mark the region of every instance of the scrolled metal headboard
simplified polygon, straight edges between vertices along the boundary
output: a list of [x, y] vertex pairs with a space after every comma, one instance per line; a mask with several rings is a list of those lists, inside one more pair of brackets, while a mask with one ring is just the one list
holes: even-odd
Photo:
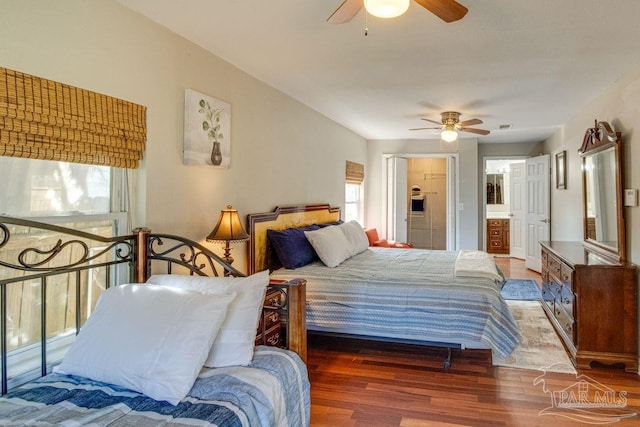
[[[89, 285], [90, 278], [100, 274], [105, 287], [126, 283], [144, 283], [152, 273], [172, 273], [175, 268], [183, 274], [206, 276], [218, 276], [218, 270], [229, 276], [240, 277], [245, 276], [201, 244], [185, 238], [168, 234], [154, 234], [147, 228], [136, 229], [132, 235], [109, 237], [21, 218], [0, 216], [0, 353], [1, 393], [6, 394], [9, 384], [25, 382], [33, 378], [46, 375], [53, 365], [48, 359], [47, 346], [52, 338], [47, 336], [47, 323], [50, 319], [47, 310], [48, 287], [58, 292], [58, 286], [66, 286], [65, 292], [73, 287], [75, 307], [75, 319], [70, 322], [77, 335], [83, 322], [82, 303], [82, 283]], [[40, 311], [39, 315], [40, 353], [38, 367], [16, 378], [10, 378], [8, 370], [9, 345], [8, 340], [8, 327], [14, 321], [9, 317], [8, 296], [10, 287], [31, 292], [31, 288], [38, 287]]]

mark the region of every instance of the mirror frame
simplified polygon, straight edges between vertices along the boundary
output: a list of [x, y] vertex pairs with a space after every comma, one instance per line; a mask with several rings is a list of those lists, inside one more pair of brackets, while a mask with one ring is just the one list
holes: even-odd
[[[596, 119], [594, 128], [587, 129], [579, 153], [582, 158], [582, 181], [583, 215], [583, 231], [584, 245], [593, 251], [620, 263], [626, 261], [626, 233], [624, 220], [624, 216], [622, 174], [622, 157], [621, 136], [621, 132], [615, 132], [607, 122], [598, 122]], [[617, 247], [608, 246], [588, 237], [587, 230], [587, 203], [586, 184], [587, 176], [585, 165], [586, 159], [590, 156], [613, 147], [615, 152], [616, 192], [617, 220], [617, 228], [618, 238]]]

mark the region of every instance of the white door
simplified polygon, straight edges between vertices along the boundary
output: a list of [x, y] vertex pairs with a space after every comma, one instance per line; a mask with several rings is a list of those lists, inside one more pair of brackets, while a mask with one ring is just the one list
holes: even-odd
[[545, 241], [550, 240], [550, 178], [549, 155], [544, 155], [526, 160], [526, 180], [527, 184], [526, 197], [526, 225], [527, 229], [526, 240], [526, 254], [525, 263], [526, 267], [535, 271], [541, 272], [541, 249], [538, 241]]
[[510, 256], [521, 259], [525, 259], [526, 249], [526, 168], [526, 162], [510, 163]]
[[408, 210], [407, 205], [408, 201], [407, 188], [407, 160], [403, 158], [395, 157], [387, 159], [387, 183], [388, 187], [387, 192], [388, 197], [387, 212], [387, 239], [402, 242], [407, 242], [407, 218]]
[[453, 156], [447, 158], [447, 202], [447, 241], [446, 250], [457, 250], [459, 245], [457, 227], [457, 190], [456, 186], [457, 182], [457, 171], [456, 167], [457, 159]]

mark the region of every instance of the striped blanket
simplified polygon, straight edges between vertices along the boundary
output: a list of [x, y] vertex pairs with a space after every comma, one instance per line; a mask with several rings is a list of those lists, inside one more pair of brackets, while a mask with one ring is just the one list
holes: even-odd
[[307, 329], [368, 336], [463, 345], [470, 348], [491, 348], [501, 355], [509, 355], [520, 340], [519, 328], [500, 293], [502, 282], [486, 278], [459, 277], [454, 274], [457, 251], [433, 251], [418, 249], [400, 249], [371, 247], [334, 268], [328, 268], [318, 261], [294, 270], [280, 269], [271, 274], [273, 278], [288, 279], [299, 277], [307, 280]]
[[94, 381], [81, 377], [52, 374], [22, 386], [0, 399], [0, 426], [48, 425], [139, 426], [157, 426], [162, 425], [183, 426], [308, 426], [310, 415], [310, 388], [305, 366], [295, 353], [272, 347], [258, 346], [253, 361], [249, 366], [208, 369], [203, 370], [187, 397], [176, 406], [153, 400], [143, 395], [120, 387]]

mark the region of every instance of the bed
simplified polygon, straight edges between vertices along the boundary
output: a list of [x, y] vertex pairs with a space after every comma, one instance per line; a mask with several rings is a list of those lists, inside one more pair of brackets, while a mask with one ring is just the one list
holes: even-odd
[[[521, 339], [517, 324], [500, 293], [504, 279], [491, 258], [482, 252], [381, 248], [364, 246], [356, 255], [340, 257], [336, 260], [314, 260], [310, 262], [293, 260], [282, 261], [282, 233], [289, 233], [294, 229], [306, 230], [306, 237], [314, 234], [327, 223], [342, 228], [339, 209], [322, 204], [279, 207], [272, 212], [249, 215], [248, 221], [251, 238], [249, 256], [253, 271], [270, 270], [272, 279], [289, 280], [294, 277], [302, 277], [307, 281], [306, 310], [307, 329], [313, 332], [442, 346], [449, 349], [444, 365], [448, 369], [450, 362], [451, 348], [476, 348], [489, 349], [502, 356], [509, 355]], [[456, 271], [458, 258], [464, 256], [487, 257], [497, 273], [479, 277], [470, 277], [469, 271]], [[341, 250], [339, 246], [333, 245], [327, 249], [332, 256]], [[295, 239], [288, 235], [285, 245], [295, 244]], [[295, 255], [306, 251], [296, 246]]]
[[[114, 237], [0, 215], [0, 329], [2, 393], [0, 400], [0, 425], [83, 425], [126, 426], [133, 425], [308, 426], [310, 415], [310, 388], [305, 363], [307, 342], [295, 334], [304, 329], [304, 280], [270, 282], [267, 272], [245, 276], [199, 243], [184, 238], [137, 228], [132, 235]], [[283, 348], [263, 345], [261, 330], [274, 319], [284, 325]], [[29, 340], [28, 324], [24, 321], [36, 307], [36, 338]], [[275, 294], [271, 305], [263, 307], [266, 296]], [[61, 299], [66, 304], [60, 311], [55, 303]], [[15, 332], [20, 319], [23, 337]], [[92, 223], [88, 230], [99, 229]], [[60, 316], [64, 324], [58, 327]]]

